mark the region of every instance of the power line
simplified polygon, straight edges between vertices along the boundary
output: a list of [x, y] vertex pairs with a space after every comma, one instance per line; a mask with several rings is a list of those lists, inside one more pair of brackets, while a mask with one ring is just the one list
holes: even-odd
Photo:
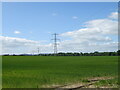
[[54, 39], [51, 40], [54, 40], [54, 55], [57, 55], [58, 50], [56, 49], [58, 49], [57, 46], [58, 45], [57, 42], [59, 39], [57, 39], [57, 35], [59, 34], [54, 33], [53, 36], [54, 34]]

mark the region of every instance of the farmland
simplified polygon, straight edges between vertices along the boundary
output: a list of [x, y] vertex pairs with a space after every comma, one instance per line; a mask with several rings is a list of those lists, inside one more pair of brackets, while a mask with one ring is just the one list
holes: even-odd
[[[3, 69], [3, 88], [35, 88], [40, 87], [38, 88], [45, 87], [49, 87], [53, 85], [63, 85], [68, 84], [83, 83], [81, 82], [85, 83], [86, 78], [103, 77], [116, 77], [118, 73], [118, 57], [116, 56], [65, 56], [67, 57], [63, 56], [3, 56], [3, 62], [2, 60], [3, 66], [2, 65]], [[99, 84], [98, 81], [95, 85], [101, 86], [101, 85], [103, 86], [108, 83], [101, 80]], [[118, 79], [115, 79], [111, 80], [115, 85], [118, 83], [117, 80]]]

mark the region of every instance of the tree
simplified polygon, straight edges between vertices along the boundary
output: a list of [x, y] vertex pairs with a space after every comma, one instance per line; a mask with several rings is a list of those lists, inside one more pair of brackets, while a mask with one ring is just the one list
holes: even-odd
[[120, 56], [120, 50], [118, 50], [117, 53], [118, 56]]

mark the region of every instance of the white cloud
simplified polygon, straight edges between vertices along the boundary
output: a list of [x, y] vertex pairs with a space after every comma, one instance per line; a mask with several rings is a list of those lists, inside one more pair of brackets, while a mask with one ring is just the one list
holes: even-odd
[[70, 40], [72, 41], [62, 42], [61, 45], [59, 47], [59, 51], [72, 52], [87, 52], [102, 51], [106, 51], [104, 52], [109, 51], [117, 51], [118, 49], [118, 43], [116, 42], [111, 42], [101, 43], [97, 43], [93, 42], [95, 43], [89, 42], [74, 42], [74, 40]]
[[9, 47], [18, 47], [24, 45], [24, 46], [27, 45], [31, 45], [39, 43], [36, 41], [29, 40], [21, 38], [17, 38], [9, 37], [0, 36], [1, 39], [4, 46]]
[[40, 52], [44, 53], [51, 52], [52, 51], [52, 47], [51, 44], [44, 45], [37, 41], [25, 39], [23, 38], [18, 38], [10, 37], [0, 36], [0, 42], [2, 42], [2, 50], [3, 54], [8, 53], [12, 54], [15, 53], [33, 53], [34, 50], [34, 53], [37, 53], [37, 48], [39, 47], [40, 48]]
[[74, 19], [78, 19], [78, 17], [76, 16], [71, 17]]
[[118, 33], [118, 21], [116, 20], [109, 19], [105, 18], [107, 19], [99, 19], [93, 20], [86, 22], [84, 28], [77, 30], [66, 32], [61, 34], [61, 37], [66, 37], [70, 39], [66, 41], [63, 41], [61, 44], [61, 50], [64, 49], [64, 50], [66, 49], [70, 51], [81, 51], [85, 52], [100, 51], [116, 51], [118, 49], [118, 45], [116, 41], [117, 41]]
[[14, 34], [20, 34], [22, 32], [18, 31], [14, 31]]
[[112, 15], [109, 16], [109, 18], [114, 19], [118, 19], [118, 12], [114, 12], [110, 14]]
[[110, 19], [96, 19], [98, 20], [93, 20], [86, 23], [86, 27], [90, 29], [94, 29], [94, 32], [104, 34], [118, 34], [118, 22]]
[[[68, 32], [66, 32], [60, 35], [63, 36], [69, 37], [75, 39], [81, 38], [84, 39], [89, 39], [93, 38], [98, 40], [99, 39], [100, 39], [104, 37], [104, 35], [117, 35], [118, 33], [118, 22], [116, 21], [111, 20], [107, 19], [97, 19], [99, 20], [94, 20], [86, 22], [86, 26], [85, 24], [86, 27], [81, 29]], [[98, 37], [99, 35], [99, 38]]]
[[8, 37], [0, 36], [0, 41], [2, 41], [2, 45], [3, 51], [2, 49], [3, 53], [14, 53], [23, 52], [24, 54], [25, 51], [29, 51], [26, 49], [28, 49], [32, 46], [36, 45], [38, 42], [30, 40], [19, 38]]
[[[86, 52], [103, 51], [114, 51], [118, 50], [118, 44], [117, 40], [118, 32], [118, 21], [110, 18], [105, 18], [107, 19], [99, 19], [93, 20], [86, 22], [84, 28], [80, 28], [82, 29], [67, 32], [60, 34], [61, 38], [67, 37], [68, 38], [63, 40], [59, 43], [58, 50], [60, 52]], [[2, 41], [3, 45], [3, 53], [37, 53], [37, 49], [39, 46], [40, 50], [40, 53], [49, 53], [53, 52], [53, 46], [50, 42], [50, 44], [43, 44], [37, 41], [29, 40], [21, 38], [17, 38], [9, 37], [0, 36], [0, 41]]]

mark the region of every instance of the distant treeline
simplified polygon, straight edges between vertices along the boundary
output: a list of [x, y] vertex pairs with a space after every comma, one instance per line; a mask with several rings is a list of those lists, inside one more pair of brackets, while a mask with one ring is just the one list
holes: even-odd
[[83, 52], [77, 53], [72, 53], [68, 52], [70, 53], [65, 53], [61, 52], [56, 54], [26, 54], [14, 55], [16, 54], [11, 55], [7, 54], [3, 56], [119, 56], [120, 54], [120, 50], [116, 51], [118, 52], [96, 52], [98, 51], [91, 53], [81, 53]]
[[[116, 51], [118, 52], [96, 52], [98, 51], [91, 53], [81, 53], [83, 52], [77, 53], [72, 53], [68, 52], [70, 53], [65, 53], [61, 52], [57, 54], [56, 55], [57, 56], [116, 56], [120, 55], [120, 50]], [[39, 54], [39, 56], [56, 56], [54, 55], [56, 54]]]

